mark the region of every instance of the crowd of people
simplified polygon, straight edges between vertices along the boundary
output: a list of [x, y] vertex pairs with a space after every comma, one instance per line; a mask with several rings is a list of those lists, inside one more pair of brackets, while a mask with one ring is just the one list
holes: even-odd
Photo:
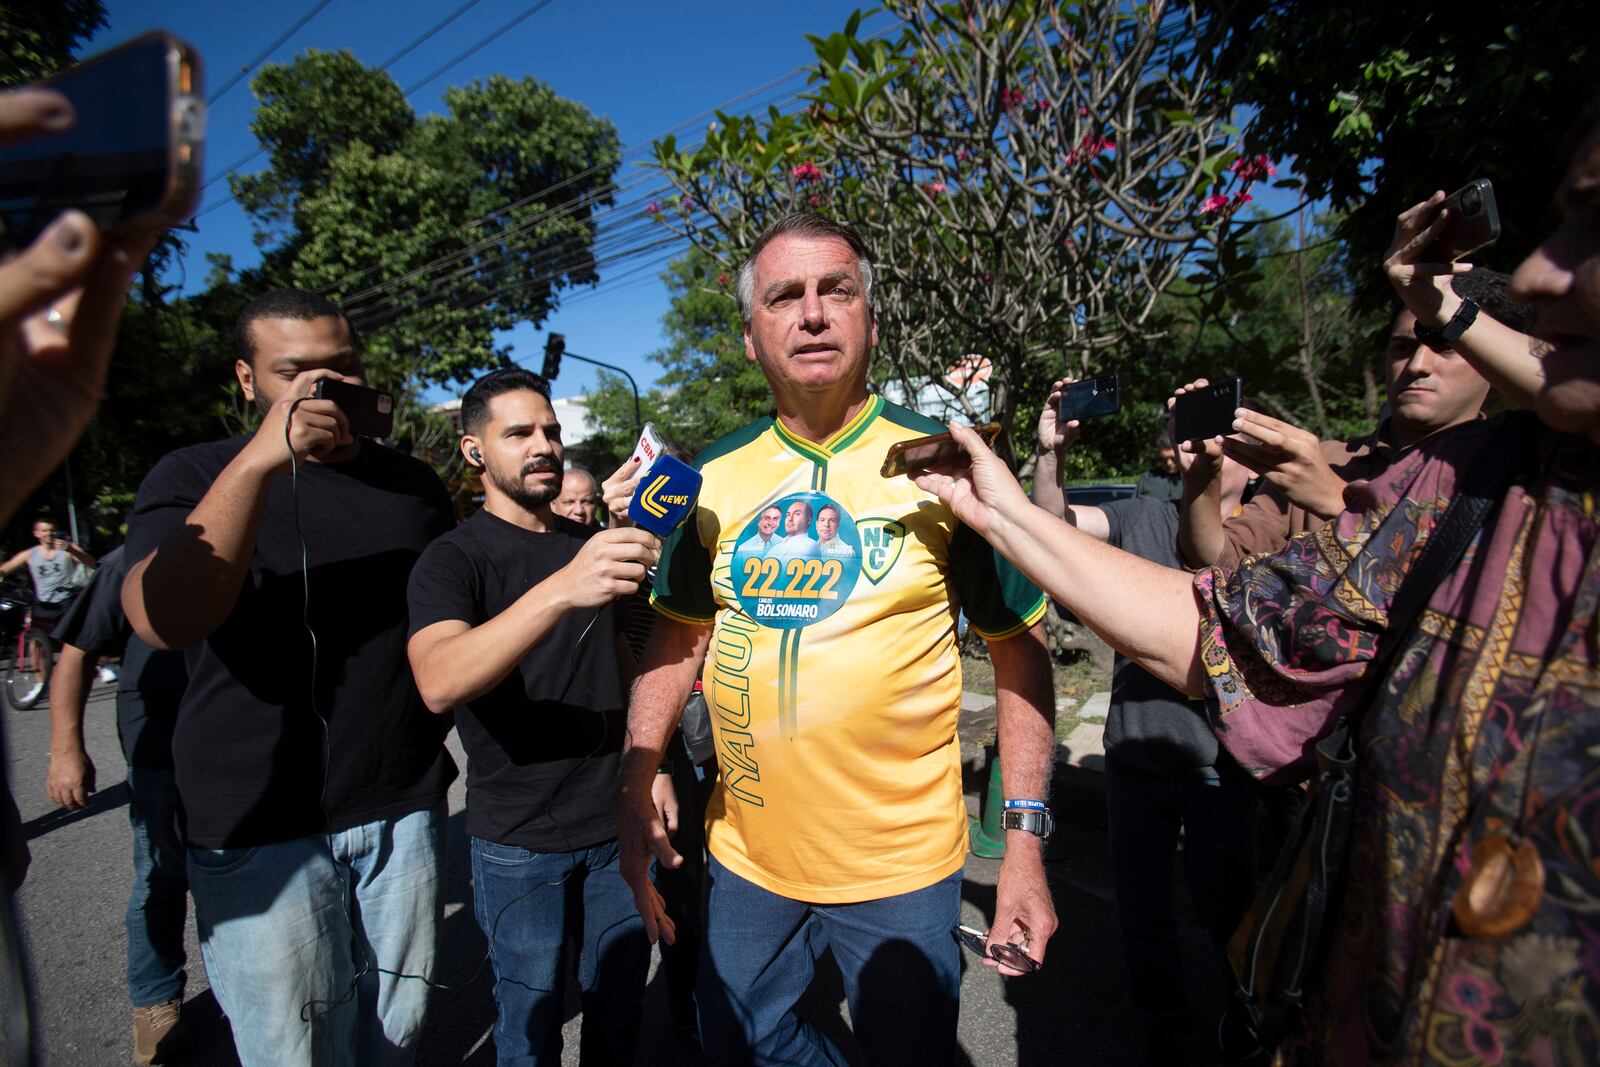
[[[244, 1064], [404, 1064], [413, 1060], [437, 975], [452, 725], [465, 749], [474, 914], [488, 944], [500, 1064], [559, 1063], [568, 971], [577, 975], [585, 1063], [631, 1062], [652, 943], [663, 943], [677, 1020], [716, 1064], [842, 1064], [844, 1054], [795, 1011], [825, 950], [839, 965], [855, 1041], [869, 1064], [953, 1061], [964, 942], [956, 934], [968, 834], [960, 765], [958, 614], [986, 641], [995, 673], [1005, 849], [990, 929], [964, 941], [1009, 981], [1043, 968], [1058, 920], [1045, 874], [1055, 709], [1044, 620], [1053, 603], [1099, 633], [1118, 653], [1106, 734], [1108, 815], [1135, 1044], [1152, 1064], [1184, 1063], [1200, 1026], [1187, 1007], [1169, 890], [1175, 859], [1221, 960], [1261, 884], [1253, 823], [1258, 805], [1295, 807], [1324, 737], [1349, 726], [1356, 741], [1348, 859], [1294, 1011], [1230, 1056], [1330, 1064], [1600, 1063], [1600, 776], [1595, 775], [1600, 658], [1600, 110], [1578, 121], [1549, 239], [1509, 277], [1427, 257], [1448, 216], [1439, 193], [1402, 213], [1382, 264], [1398, 298], [1385, 356], [1387, 413], [1365, 438], [1334, 443], [1244, 406], [1227, 436], [1173, 442], [1138, 497], [1093, 507], [1074, 504], [1058, 475], [1085, 426], [1056, 418], [1061, 379], [1042, 402], [1032, 498], [974, 431], [951, 425], [962, 458], [888, 479], [879, 470], [890, 445], [946, 429], [868, 390], [876, 327], [871, 249], [848, 224], [808, 212], [777, 220], [751, 247], [736, 280], [746, 351], [769, 383], [774, 411], [692, 457], [703, 483], [686, 521], [663, 540], [630, 521], [638, 460], [603, 481], [569, 468], [546, 381], [514, 367], [481, 376], [462, 398], [459, 453], [483, 482], [484, 506], [462, 522], [432, 467], [352, 430], [318, 381], [364, 382], [360, 338], [338, 305], [297, 289], [262, 293], [237, 318], [235, 377], [261, 418], [255, 433], [175, 450], [146, 475], [119, 548], [56, 625], [66, 647], [52, 696], [51, 799], [76, 808], [95, 786], [82, 735], [86, 690], [97, 656], [121, 656], [117, 723], [129, 769], [136, 875], [126, 923], [136, 1063], [182, 1054], [186, 902], [192, 898], [204, 966]], [[106, 240], [71, 212], [0, 271], [0, 439], [34, 432], [0, 492], [6, 516], [63, 456], [94, 411], [124, 290], [148, 243]], [[1492, 509], [1401, 626], [1408, 576], [1463, 527], [1455, 506], [1504, 469]], [[53, 594], [72, 560], [94, 562], [44, 524], [35, 547], [7, 561]], [[0, 94], [0, 130], [15, 138], [60, 124], [59, 96]], [[14, 803], [6, 805], [9, 885], [27, 869]], [[1483, 416], [1492, 389], [1512, 411]]]

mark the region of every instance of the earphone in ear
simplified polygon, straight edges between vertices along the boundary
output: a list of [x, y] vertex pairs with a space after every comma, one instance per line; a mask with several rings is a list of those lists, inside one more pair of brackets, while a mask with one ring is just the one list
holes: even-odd
[[481, 452], [476, 448], [469, 449], [469, 458], [475, 463], [482, 464], [482, 459]]

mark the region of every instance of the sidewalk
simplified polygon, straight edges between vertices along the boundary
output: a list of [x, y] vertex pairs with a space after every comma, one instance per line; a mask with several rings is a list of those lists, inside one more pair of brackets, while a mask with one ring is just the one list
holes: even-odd
[[[1080, 703], [1068, 697], [1057, 701], [1057, 715], [1072, 713], [1078, 721], [1064, 740], [1057, 741], [1051, 803], [1058, 822], [1103, 829], [1106, 824], [1103, 777], [1105, 768], [1104, 729], [1110, 701], [1109, 690], [1094, 693]], [[996, 729], [995, 701], [992, 695], [967, 691], [963, 693], [959, 733], [968, 794], [982, 795]]]

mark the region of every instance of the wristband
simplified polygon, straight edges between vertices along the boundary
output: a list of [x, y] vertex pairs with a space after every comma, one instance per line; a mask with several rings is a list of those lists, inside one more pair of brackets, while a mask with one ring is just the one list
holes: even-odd
[[1048, 810], [1048, 805], [1044, 801], [1033, 799], [1006, 799], [1003, 806], [1007, 810], [1024, 810], [1043, 811]]
[[1436, 350], [1453, 346], [1475, 321], [1480, 309], [1479, 305], [1471, 298], [1463, 297], [1458, 307], [1449, 320], [1441, 327], [1426, 327], [1419, 321], [1414, 324], [1413, 333], [1418, 341]]

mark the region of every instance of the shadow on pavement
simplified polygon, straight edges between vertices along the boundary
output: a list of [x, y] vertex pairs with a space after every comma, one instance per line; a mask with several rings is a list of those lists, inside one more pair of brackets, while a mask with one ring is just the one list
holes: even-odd
[[114, 785], [91, 794], [88, 804], [84, 808], [70, 811], [64, 808], [59, 808], [23, 823], [24, 840], [32, 840], [71, 824], [127, 805], [131, 797], [125, 781], [120, 781]]

